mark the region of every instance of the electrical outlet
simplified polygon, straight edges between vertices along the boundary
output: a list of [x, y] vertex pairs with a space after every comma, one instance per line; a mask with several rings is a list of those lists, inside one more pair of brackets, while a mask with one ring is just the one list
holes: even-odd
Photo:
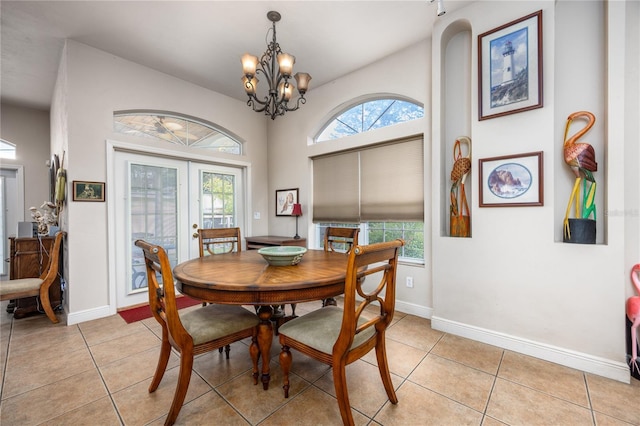
[[414, 285], [413, 281], [413, 277], [408, 276], [407, 278], [406, 276], [406, 287], [411, 288], [413, 288]]
[[260, 212], [254, 212], [254, 218], [255, 220], [259, 220], [261, 216]]

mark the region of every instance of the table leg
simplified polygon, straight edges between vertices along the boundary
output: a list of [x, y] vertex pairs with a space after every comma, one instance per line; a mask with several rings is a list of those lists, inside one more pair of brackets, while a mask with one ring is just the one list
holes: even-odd
[[273, 326], [271, 322], [271, 319], [273, 312], [272, 306], [265, 305], [267, 306], [261, 306], [258, 311], [258, 316], [260, 319], [260, 323], [258, 326], [258, 342], [262, 359], [262, 375], [261, 380], [263, 384], [263, 389], [268, 390], [270, 378], [270, 350], [273, 338]]

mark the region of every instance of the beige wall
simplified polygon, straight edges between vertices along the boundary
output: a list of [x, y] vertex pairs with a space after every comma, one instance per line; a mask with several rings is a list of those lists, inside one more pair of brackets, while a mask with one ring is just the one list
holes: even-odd
[[[81, 180], [107, 182], [107, 196], [113, 181], [113, 171], [108, 168], [108, 140], [123, 141], [146, 150], [161, 149], [174, 151], [178, 155], [189, 156], [189, 148], [128, 138], [113, 133], [113, 112], [118, 110], [145, 109], [177, 112], [210, 121], [230, 131], [244, 141], [245, 154], [239, 159], [250, 165], [251, 170], [246, 207], [250, 211], [261, 211], [262, 220], [253, 220], [249, 214], [246, 233], [267, 233], [267, 206], [266, 121], [247, 108], [244, 103], [119, 58], [76, 42], [68, 41], [62, 59], [51, 113], [54, 150], [65, 149], [67, 153], [68, 181]], [[68, 264], [66, 269], [68, 285], [67, 311], [70, 324], [115, 313], [114, 269], [115, 257], [113, 223], [110, 213], [114, 200], [107, 199], [105, 203], [78, 203], [67, 199], [63, 228], [68, 231]], [[203, 154], [211, 161], [225, 162], [229, 159], [220, 154]]]
[[[432, 318], [433, 327], [623, 381], [629, 378], [625, 357], [624, 302], [629, 290], [629, 258], [638, 258], [638, 205], [638, 189], [623, 178], [639, 174], [625, 169], [623, 158], [630, 154], [638, 165], [637, 124], [631, 126], [635, 133], [624, 131], [627, 122], [638, 123], [637, 100], [627, 110], [619, 100], [625, 98], [625, 60], [637, 64], [638, 53], [625, 29], [625, 13], [637, 17], [637, 2], [614, 2], [606, 14], [603, 2], [484, 2], [447, 14], [437, 22], [432, 39], [309, 92], [306, 106], [269, 125], [269, 191], [299, 186], [304, 215], [300, 219], [301, 235], [314, 239], [311, 217], [311, 156], [417, 131], [425, 133], [425, 267], [402, 265], [398, 273], [397, 309]], [[477, 120], [477, 35], [541, 9], [543, 13], [544, 108], [484, 121]], [[599, 119], [588, 139], [598, 151], [598, 245], [562, 244], [561, 224], [573, 180], [562, 159], [562, 132], [568, 113], [583, 109], [592, 110]], [[372, 93], [394, 93], [424, 102], [428, 117], [410, 125], [388, 128], [372, 136], [351, 138], [346, 142], [309, 145], [317, 130], [340, 106]], [[544, 207], [478, 208], [477, 159], [535, 151], [544, 151]], [[452, 142], [462, 133], [473, 139], [473, 168], [469, 189], [471, 202], [472, 238], [460, 239], [447, 237], [448, 192]], [[270, 233], [292, 233], [293, 221], [270, 214]], [[415, 288], [404, 287], [404, 276], [414, 276]], [[611, 211], [632, 212], [612, 217]], [[638, 98], [637, 83], [631, 98]]]
[[[14, 105], [2, 104], [0, 108], [0, 138], [16, 145], [16, 159], [0, 159], [1, 164], [15, 166], [20, 165], [24, 167], [25, 192], [24, 197], [24, 221], [32, 221], [29, 209], [32, 205], [39, 208], [44, 202], [49, 200], [49, 169], [46, 163], [50, 158], [50, 141], [49, 112]], [[16, 224], [9, 224], [7, 230], [9, 236], [16, 233]]]

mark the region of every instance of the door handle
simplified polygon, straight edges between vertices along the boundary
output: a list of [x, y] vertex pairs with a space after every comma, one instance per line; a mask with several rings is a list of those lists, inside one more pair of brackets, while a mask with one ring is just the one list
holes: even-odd
[[194, 239], [197, 238], [198, 238], [198, 233], [193, 233], [192, 235]]

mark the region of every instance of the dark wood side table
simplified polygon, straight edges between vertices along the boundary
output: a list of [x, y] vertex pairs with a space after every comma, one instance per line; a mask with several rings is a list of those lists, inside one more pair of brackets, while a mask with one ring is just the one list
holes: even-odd
[[[43, 236], [35, 238], [21, 238], [9, 237], [10, 243], [10, 279], [15, 279], [39, 277], [48, 264], [49, 258], [49, 251], [52, 249], [55, 237]], [[7, 312], [14, 314], [14, 318], [18, 319], [35, 314], [40, 313], [36, 296], [18, 299], [12, 300], [7, 307]], [[59, 276], [49, 289], [49, 294], [52, 306], [55, 310], [62, 302], [62, 294]], [[60, 259], [62, 263], [62, 255]]]
[[273, 236], [253, 236], [251, 237], [245, 237], [246, 242], [247, 250], [258, 249], [265, 247], [278, 246], [295, 246], [306, 247], [306, 238], [294, 239], [293, 237]]

